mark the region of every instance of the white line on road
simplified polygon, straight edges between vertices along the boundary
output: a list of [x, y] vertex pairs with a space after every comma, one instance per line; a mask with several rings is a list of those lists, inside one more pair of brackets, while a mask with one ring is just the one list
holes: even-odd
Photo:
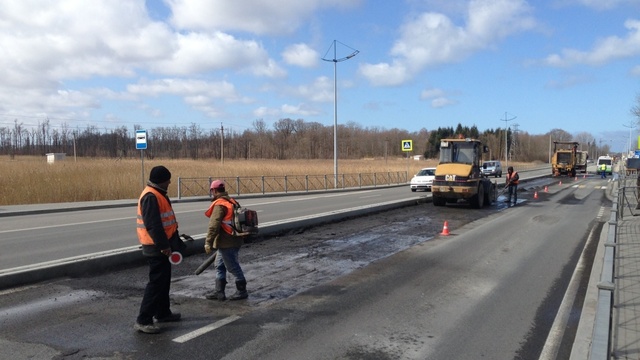
[[171, 340], [178, 343], [184, 343], [197, 337], [207, 333], [230, 323], [241, 318], [237, 315], [233, 315], [226, 318], [186, 334]]

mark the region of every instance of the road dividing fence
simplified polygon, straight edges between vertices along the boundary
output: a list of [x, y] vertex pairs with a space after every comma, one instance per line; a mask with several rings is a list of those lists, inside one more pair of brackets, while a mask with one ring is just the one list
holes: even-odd
[[303, 175], [228, 177], [210, 177], [190, 178], [180, 177], [178, 183], [178, 198], [188, 197], [209, 196], [209, 186], [212, 181], [218, 179], [223, 180], [226, 184], [226, 190], [231, 194], [237, 195], [274, 193], [307, 192], [334, 189], [347, 189], [372, 187], [405, 184], [409, 181], [407, 172], [380, 172], [374, 173], [339, 174], [335, 176], [331, 174], [317, 175]]

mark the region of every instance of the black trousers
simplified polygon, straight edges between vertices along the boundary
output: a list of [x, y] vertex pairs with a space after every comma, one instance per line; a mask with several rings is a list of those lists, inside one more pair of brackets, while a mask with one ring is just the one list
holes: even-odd
[[138, 317], [137, 322], [145, 325], [153, 323], [153, 316], [160, 317], [165, 317], [171, 314], [169, 296], [171, 276], [171, 265], [167, 256], [150, 256], [146, 258], [149, 265], [149, 280], [146, 286]]

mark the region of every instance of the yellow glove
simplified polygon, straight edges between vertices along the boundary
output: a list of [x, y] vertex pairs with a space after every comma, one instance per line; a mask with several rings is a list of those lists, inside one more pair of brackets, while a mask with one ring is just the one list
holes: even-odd
[[207, 244], [205, 244], [204, 247], [205, 251], [207, 255], [211, 253], [212, 252], [212, 248], [211, 245]]

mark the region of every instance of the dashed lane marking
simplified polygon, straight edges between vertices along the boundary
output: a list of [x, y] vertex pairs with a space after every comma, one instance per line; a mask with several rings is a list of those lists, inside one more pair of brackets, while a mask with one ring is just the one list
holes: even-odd
[[179, 343], [184, 343], [197, 337], [207, 333], [230, 323], [241, 318], [237, 315], [233, 315], [218, 321], [214, 323], [198, 329], [174, 339], [172, 341]]

